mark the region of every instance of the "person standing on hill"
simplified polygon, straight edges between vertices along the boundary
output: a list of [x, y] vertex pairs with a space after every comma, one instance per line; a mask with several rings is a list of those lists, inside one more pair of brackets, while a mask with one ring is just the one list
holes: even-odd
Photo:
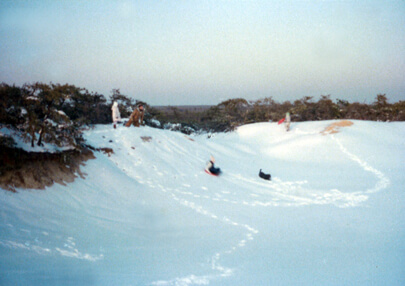
[[288, 111], [286, 114], [285, 121], [285, 125], [286, 131], [289, 131], [290, 129], [291, 119], [290, 114]]
[[116, 124], [120, 122], [121, 120], [120, 112], [118, 107], [118, 103], [116, 102], [114, 102], [111, 109], [112, 111], [112, 119], [114, 127], [115, 128], [116, 128]]
[[141, 104], [138, 105], [138, 106], [133, 112], [130, 116], [129, 120], [125, 125], [126, 127], [130, 127], [132, 123], [135, 127], [138, 127], [143, 124], [144, 112], [144, 106]]

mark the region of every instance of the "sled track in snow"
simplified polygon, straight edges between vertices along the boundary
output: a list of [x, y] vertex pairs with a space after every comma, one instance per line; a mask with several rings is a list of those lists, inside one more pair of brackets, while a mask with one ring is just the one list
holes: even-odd
[[[213, 280], [231, 276], [235, 270], [222, 266], [220, 260], [225, 255], [230, 255], [240, 248], [245, 246], [248, 242], [254, 240], [254, 236], [260, 231], [249, 225], [235, 221], [231, 217], [211, 211], [206, 207], [204, 201], [220, 204], [228, 204], [241, 207], [294, 207], [314, 204], [319, 205], [331, 204], [340, 207], [351, 207], [356, 206], [368, 199], [367, 194], [378, 192], [389, 185], [389, 179], [381, 172], [368, 164], [357, 156], [348, 151], [342, 143], [333, 134], [329, 137], [334, 141], [345, 156], [356, 163], [365, 171], [370, 172], [378, 178], [377, 184], [373, 187], [364, 191], [345, 193], [336, 189], [328, 190], [314, 190], [308, 187], [306, 180], [298, 181], [283, 181], [276, 177], [270, 182], [264, 182], [238, 174], [231, 174], [215, 179], [226, 180], [229, 185], [234, 185], [235, 190], [221, 190], [213, 192], [206, 192], [210, 189], [192, 178], [187, 178], [186, 172], [182, 172], [184, 167], [175, 165], [170, 169], [158, 169], [159, 164], [154, 163], [152, 158], [139, 158], [142, 147], [127, 151], [128, 155], [135, 159], [132, 167], [128, 170], [124, 170], [128, 175], [135, 178], [139, 183], [164, 193], [170, 198], [183, 206], [191, 209], [199, 214], [227, 225], [242, 229], [244, 234], [237, 243], [221, 251], [211, 254], [211, 268], [215, 273], [204, 275], [190, 275], [169, 280], [152, 281], [151, 285], [207, 285]], [[187, 167], [204, 163], [200, 157], [183, 147], [181, 143], [168, 136], [158, 139], [152, 138], [153, 148], [147, 145], [145, 154], [152, 150], [156, 154], [162, 153], [162, 157], [156, 157], [167, 166], [173, 166], [171, 162], [164, 162], [175, 154], [180, 158], [187, 158]], [[162, 184], [161, 179], [169, 176], [175, 181], [169, 181], [169, 186]], [[137, 175], [139, 168], [147, 168], [147, 176]], [[252, 183], [257, 187], [257, 192], [242, 192], [251, 189]], [[193, 148], [199, 148], [209, 152], [206, 146], [197, 146]], [[242, 195], [242, 199], [233, 199]], [[165, 152], [172, 154], [166, 157]]]
[[[135, 159], [132, 167], [123, 170], [128, 176], [133, 177], [141, 184], [166, 194], [169, 198], [199, 214], [227, 225], [241, 229], [244, 234], [236, 243], [223, 250], [213, 253], [210, 259], [210, 268], [215, 272], [205, 275], [197, 275], [191, 274], [183, 277], [179, 277], [169, 280], [161, 280], [152, 282], [151, 285], [207, 285], [213, 280], [226, 277], [231, 276], [234, 270], [224, 266], [219, 262], [224, 255], [230, 255], [238, 249], [244, 247], [259, 231], [250, 225], [238, 222], [225, 215], [219, 215], [209, 210], [201, 204], [203, 200], [213, 201], [217, 203], [228, 203], [238, 205], [238, 201], [223, 198], [224, 195], [231, 195], [231, 193], [224, 191], [214, 196], [205, 194], [209, 188], [204, 186], [197, 186], [187, 178], [184, 172], [177, 166], [165, 161], [172, 158], [174, 153], [179, 157], [188, 159], [189, 164], [199, 165], [204, 164], [204, 161], [194, 153], [188, 152], [181, 144], [172, 138], [163, 136], [159, 139], [153, 138], [151, 142], [142, 146], [127, 150], [128, 154], [127, 160]], [[142, 147], [146, 147], [149, 151], [152, 150], [154, 155], [161, 154], [161, 156], [156, 156], [155, 160], [163, 160], [159, 163], [155, 162], [153, 158], [144, 158], [140, 156]], [[167, 185], [162, 184], [161, 180], [167, 177], [171, 178]], [[142, 168], [148, 175], [140, 175], [138, 168]], [[175, 167], [168, 169], [158, 169], [161, 165]], [[206, 174], [201, 171], [203, 178], [206, 178]], [[168, 151], [171, 155], [166, 157]], [[122, 165], [119, 161], [116, 165]], [[112, 156], [110, 159], [115, 160]]]
[[[188, 199], [184, 199], [183, 196], [190, 198], [203, 198], [218, 202], [222, 202], [219, 198], [215, 198], [205, 195], [197, 195], [193, 192], [190, 191], [191, 185], [183, 183], [177, 188], [168, 188], [158, 183], [149, 180], [142, 182], [152, 189], [157, 189], [162, 192], [167, 194], [175, 201], [183, 206], [191, 209], [197, 213], [220, 222], [234, 227], [241, 228], [245, 231], [245, 235], [234, 245], [222, 251], [214, 253], [211, 257], [211, 269], [218, 272], [220, 274], [215, 274], [200, 276], [193, 275], [193, 274], [183, 277], [176, 278], [168, 281], [163, 280], [152, 282], [151, 285], [208, 285], [210, 280], [231, 276], [234, 270], [230, 268], [225, 267], [220, 264], [220, 260], [223, 255], [230, 255], [238, 249], [245, 246], [247, 242], [253, 240], [255, 235], [259, 233], [259, 231], [247, 224], [243, 224], [235, 221], [226, 216], [221, 216], [209, 211], [202, 206]], [[205, 191], [204, 186], [200, 190]], [[236, 200], [235, 202], [228, 201], [237, 204]], [[221, 200], [224, 202], [228, 202], [225, 200]]]
[[364, 193], [375, 193], [384, 189], [388, 187], [390, 183], [390, 180], [380, 171], [372, 167], [367, 163], [355, 155], [349, 152], [343, 145], [340, 140], [339, 140], [333, 135], [331, 135], [331, 138], [336, 142], [343, 153], [350, 159], [355, 162], [362, 167], [365, 171], [370, 172], [375, 175], [378, 179], [379, 180], [376, 185], [372, 188], [365, 191]]
[[[180, 285], [184, 286], [189, 285], [208, 285], [210, 280], [222, 277], [227, 277], [232, 275], [233, 271], [231, 268], [224, 267], [219, 263], [221, 256], [226, 255], [230, 255], [238, 249], [245, 246], [247, 242], [254, 239], [254, 235], [259, 231], [246, 224], [241, 224], [232, 220], [227, 217], [220, 217], [213, 213], [205, 209], [201, 206], [195, 203], [178, 197], [172, 191], [171, 195], [174, 200], [179, 202], [183, 206], [190, 208], [200, 214], [229, 225], [242, 228], [247, 231], [245, 238], [241, 239], [236, 245], [232, 246], [228, 249], [220, 252], [215, 253], [211, 258], [211, 266], [212, 270], [217, 271], [221, 274], [217, 275], [207, 275], [201, 276], [191, 275], [183, 277], [177, 278], [167, 281], [156, 281], [150, 284], [153, 285]], [[165, 188], [161, 186], [162, 191], [166, 192]], [[185, 191], [180, 193], [185, 194]]]
[[[356, 206], [368, 199], [367, 193], [374, 193], [386, 188], [389, 184], [389, 179], [381, 172], [368, 164], [357, 156], [347, 150], [339, 140], [333, 135], [331, 135], [332, 140], [337, 144], [341, 151], [346, 157], [359, 165], [362, 169], [375, 175], [378, 179], [377, 184], [372, 188], [362, 191], [350, 193], [344, 193], [336, 189], [316, 192], [305, 187], [308, 181], [285, 182], [275, 177], [271, 183], [265, 182], [260, 182], [256, 180], [247, 178], [241, 175], [230, 175], [231, 180], [236, 180], [241, 184], [243, 189], [243, 184], [256, 184], [259, 189], [264, 189], [269, 191], [274, 198], [266, 201], [259, 200], [266, 197], [259, 193], [250, 193], [251, 200], [246, 199], [242, 201], [237, 201], [232, 199], [222, 198], [222, 195], [218, 197], [195, 193], [185, 189], [179, 189], [171, 190], [171, 194], [172, 198], [184, 206], [191, 208], [198, 213], [211, 218], [236, 227], [244, 227], [247, 231], [246, 237], [237, 244], [229, 249], [213, 255], [212, 260], [212, 269], [220, 272], [220, 277], [226, 277], [232, 275], [233, 270], [222, 266], [218, 263], [222, 255], [231, 255], [237, 248], [242, 247], [249, 241], [254, 239], [254, 236], [260, 232], [248, 225], [242, 225], [226, 217], [219, 217], [215, 214], [206, 210], [201, 206], [189, 200], [178, 197], [180, 196], [198, 199], [204, 199], [222, 203], [250, 207], [300, 206], [314, 204], [333, 204], [339, 207], [351, 207]], [[191, 275], [167, 281], [155, 281], [152, 285], [202, 285], [209, 284], [209, 281], [218, 277], [214, 275], [198, 276]], [[159, 186], [162, 191], [168, 192], [163, 186]], [[302, 194], [308, 194], [309, 192], [312, 196], [307, 197]], [[232, 193], [223, 192], [222, 194], [232, 195]], [[183, 187], [192, 187], [189, 185], [183, 185]], [[298, 192], [302, 196], [296, 196]]]

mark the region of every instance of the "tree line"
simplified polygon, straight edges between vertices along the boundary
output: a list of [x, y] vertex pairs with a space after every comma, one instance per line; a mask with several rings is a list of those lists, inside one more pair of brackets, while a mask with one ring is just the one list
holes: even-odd
[[[277, 121], [285, 116], [286, 112], [290, 112], [292, 121], [306, 121], [340, 119], [355, 119], [381, 121], [405, 121], [405, 101], [401, 101], [391, 104], [385, 94], [378, 94], [374, 102], [370, 104], [340, 100], [332, 101], [329, 95], [322, 95], [317, 101], [312, 97], [307, 96], [293, 102], [287, 101], [280, 103], [275, 101], [272, 97], [251, 101], [242, 98], [230, 99], [205, 109], [195, 111], [191, 109], [181, 110], [174, 107], [164, 110], [149, 106], [146, 102], [142, 102], [120, 93], [120, 89], [113, 89], [108, 101], [103, 94], [90, 92], [86, 89], [67, 84], [46, 84], [37, 82], [33, 84], [26, 84], [20, 87], [4, 83], [0, 84], [0, 124], [16, 130], [33, 146], [49, 143], [62, 147], [68, 146], [78, 148], [83, 145], [82, 131], [84, 127], [94, 124], [104, 124], [111, 123], [111, 108], [112, 102], [117, 100], [122, 118], [128, 118], [137, 104], [142, 103], [146, 108], [146, 113], [144, 119], [147, 125], [164, 129], [170, 123], [177, 123], [178, 130], [187, 133], [200, 130], [214, 132], [230, 131], [241, 125], [250, 123], [259, 122]], [[14, 145], [11, 138], [0, 136], [0, 145], [9, 146]]]
[[391, 104], [385, 94], [378, 94], [374, 102], [370, 104], [354, 102], [354, 103], [339, 99], [335, 102], [330, 99], [330, 95], [321, 95], [317, 101], [312, 97], [306, 96], [293, 102], [287, 101], [280, 103], [275, 101], [272, 97], [251, 101], [242, 98], [230, 99], [222, 102], [204, 111], [196, 112], [192, 112], [187, 110], [183, 111], [177, 108], [172, 108], [172, 112], [155, 112], [154, 116], [164, 122], [180, 122], [186, 126], [190, 126], [207, 131], [230, 131], [241, 125], [258, 122], [262, 122], [277, 121], [285, 117], [288, 111], [291, 115], [291, 120], [296, 122], [303, 121], [312, 121], [342, 119], [352, 119], [378, 121], [405, 121], [405, 101], [401, 101]]
[[[111, 122], [111, 105], [102, 94], [90, 92], [86, 89], [67, 84], [64, 85], [51, 83], [47, 84], [37, 82], [33, 84], [26, 84], [20, 87], [13, 85], [11, 86], [5, 83], [0, 84], [0, 125], [9, 127], [19, 133], [33, 147], [36, 145], [41, 146], [45, 142], [61, 147], [80, 148], [83, 144], [82, 131], [85, 126], [96, 124], [105, 124]], [[123, 117], [128, 117], [137, 103], [134, 99], [121, 95], [119, 89], [114, 89], [110, 98], [110, 102], [115, 101], [119, 102], [120, 106], [120, 111]], [[14, 147], [15, 143], [11, 137], [0, 136], [0, 146]]]

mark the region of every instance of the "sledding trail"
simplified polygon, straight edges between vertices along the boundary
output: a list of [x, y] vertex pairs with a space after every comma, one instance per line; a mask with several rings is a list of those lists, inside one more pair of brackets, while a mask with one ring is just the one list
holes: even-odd
[[[128, 176], [134, 179], [148, 190], [155, 190], [160, 192], [170, 200], [192, 211], [201, 216], [217, 222], [216, 225], [223, 225], [219, 228], [233, 228], [235, 235], [228, 240], [223, 240], [222, 247], [211, 253], [207, 253], [206, 261], [197, 262], [209, 265], [210, 270], [203, 274], [190, 274], [183, 276], [151, 282], [152, 285], [197, 285], [208, 284], [213, 280], [229, 277], [235, 270], [222, 264], [223, 257], [231, 257], [233, 253], [246, 246], [259, 232], [253, 225], [233, 218], [235, 210], [225, 205], [240, 205], [237, 200], [229, 198], [232, 194], [228, 186], [218, 184], [222, 179], [208, 176], [203, 170], [211, 150], [205, 146], [204, 142], [190, 140], [181, 133], [165, 131], [149, 128], [141, 128], [139, 129], [119, 129], [114, 134], [101, 132], [97, 136], [105, 137], [105, 141], [114, 149], [114, 155], [108, 157]], [[237, 187], [233, 182], [231, 188]], [[220, 237], [212, 239], [220, 241]]]
[[[389, 185], [389, 178], [347, 150], [340, 140], [333, 135], [327, 137], [320, 135], [319, 130], [325, 126], [310, 129], [305, 126], [287, 133], [271, 124], [258, 124], [230, 134], [220, 134], [208, 139], [202, 135], [196, 136], [191, 140], [180, 133], [159, 130], [146, 127], [138, 129], [118, 129], [114, 133], [100, 132], [99, 136], [105, 137], [105, 141], [113, 147], [115, 154], [109, 157], [127, 176], [136, 180], [145, 190], [159, 192], [170, 201], [192, 211], [199, 216], [215, 222], [216, 227], [233, 229], [233, 237], [216, 237], [213, 230], [213, 239], [221, 241], [221, 248], [211, 248], [201, 261], [195, 261], [195, 267], [206, 269], [152, 281], [151, 285], [207, 285], [214, 281], [235, 275], [236, 268], [226, 263], [241, 250], [261, 238], [260, 234], [266, 227], [258, 217], [251, 216], [251, 212], [264, 212], [275, 207], [287, 208], [315, 205], [332, 205], [339, 208], [356, 207], [368, 199], [367, 194], [382, 190]], [[350, 191], [351, 186], [337, 187], [329, 190], [333, 185], [314, 187], [314, 179], [317, 173], [321, 173], [316, 163], [311, 166], [306, 166], [308, 173], [302, 172], [302, 178], [289, 179], [289, 174], [273, 174], [271, 182], [259, 179], [256, 170], [272, 161], [274, 166], [294, 172], [297, 162], [303, 155], [320, 160], [327, 166], [332, 164], [324, 154], [332, 148], [345, 156], [333, 159], [344, 166], [345, 157], [356, 163], [364, 170], [376, 176], [379, 180], [375, 186], [364, 191]], [[224, 172], [219, 178], [206, 175], [202, 169], [212, 152], [218, 156], [217, 161]], [[303, 162], [311, 162], [304, 157]], [[253, 165], [254, 172], [250, 170]]]
[[[357, 206], [368, 199], [367, 193], [380, 190], [388, 186], [389, 180], [379, 171], [373, 168], [353, 154], [349, 152], [336, 137], [332, 136], [333, 141], [338, 145], [340, 150], [346, 157], [360, 165], [365, 170], [371, 172], [380, 179], [375, 187], [366, 191], [344, 192], [337, 189], [324, 190], [311, 188], [308, 180], [292, 181], [286, 181], [275, 176], [271, 182], [261, 180], [256, 177], [231, 171], [218, 178], [206, 177], [199, 175], [192, 176], [189, 171], [182, 168], [175, 171], [179, 173], [176, 179], [176, 184], [171, 187], [157, 183], [152, 183], [151, 187], [156, 184], [162, 192], [169, 193], [171, 198], [181, 205], [191, 209], [202, 215], [225, 224], [244, 229], [245, 233], [236, 244], [213, 254], [211, 258], [212, 270], [220, 274], [193, 275], [193, 274], [168, 280], [161, 280], [151, 283], [155, 285], [202, 285], [209, 284], [211, 280], [232, 276], [235, 270], [229, 267], [224, 266], [221, 260], [225, 255], [230, 256], [255, 238], [259, 234], [259, 230], [249, 225], [232, 219], [232, 214], [224, 214], [228, 208], [232, 206], [234, 212], [242, 213], [248, 209], [274, 207], [296, 207], [310, 205], [334, 205], [341, 208]], [[232, 160], [245, 162], [254, 153], [248, 146], [238, 145], [238, 153], [233, 153], [222, 146], [215, 148], [215, 142], [208, 148], [203, 144], [195, 143], [190, 147], [202, 151], [198, 154], [184, 146], [181, 142], [174, 142], [173, 137], [162, 139], [166, 142], [161, 150], [178, 150], [178, 158], [188, 163], [191, 169], [198, 170], [204, 161], [199, 157], [203, 154], [208, 154], [210, 149], [223, 149], [222, 155], [228, 152]], [[315, 137], [320, 136], [318, 132], [302, 132], [297, 135]], [[226, 188], [219, 187], [221, 181], [225, 181]], [[217, 209], [212, 210], [213, 203], [220, 205]], [[211, 179], [218, 181], [210, 185]], [[175, 178], [176, 173], [169, 174]], [[162, 171], [167, 175], [169, 170]]]
[[[232, 275], [234, 270], [221, 264], [220, 261], [221, 257], [225, 255], [232, 255], [237, 249], [245, 246], [247, 242], [253, 240], [253, 236], [259, 231], [246, 224], [241, 224], [226, 217], [219, 217], [215, 214], [208, 211], [194, 202], [180, 198], [173, 193], [172, 194], [172, 198], [177, 201], [182, 205], [193, 210], [202, 215], [221, 222], [225, 224], [244, 229], [247, 231], [245, 238], [242, 238], [237, 244], [212, 255], [211, 260], [211, 269], [220, 273], [218, 274], [209, 274], [201, 276], [193, 275], [193, 274], [183, 277], [176, 278], [171, 280], [161, 280], [150, 283], [152, 285], [208, 285], [211, 280], [228, 277]], [[162, 187], [162, 191], [166, 191], [164, 187]]]
[[[173, 140], [171, 135], [170, 138], [161, 138], [160, 143], [155, 147], [158, 154], [166, 150], [170, 150], [177, 153], [176, 156], [185, 163], [178, 165], [178, 168], [170, 168], [158, 171], [155, 164], [153, 168], [156, 172], [164, 174], [174, 179], [164, 185], [161, 184], [161, 178], [149, 183], [149, 187], [155, 188], [156, 186], [161, 191], [168, 194], [171, 199], [203, 216], [229, 226], [239, 229], [240, 237], [235, 244], [230, 243], [226, 248], [212, 254], [210, 260], [211, 268], [214, 273], [203, 275], [199, 275], [191, 274], [184, 277], [180, 277], [169, 280], [161, 280], [153, 282], [152, 285], [204, 285], [209, 284], [209, 281], [230, 276], [232, 275], [234, 270], [221, 264], [221, 258], [226, 255], [231, 255], [240, 248], [244, 247], [248, 241], [252, 241], [258, 230], [248, 224], [236, 221], [231, 218], [227, 214], [219, 212], [218, 209], [210, 210], [211, 202], [221, 203], [222, 194], [218, 194], [218, 191], [212, 187], [201, 187], [201, 181], [220, 178], [210, 177], [203, 173], [201, 167], [206, 163], [195, 152], [196, 147], [194, 143], [188, 148], [184, 148], [184, 144], [179, 143]], [[189, 169], [201, 172], [194, 176], [190, 174]], [[157, 165], [164, 166], [172, 163], [166, 162]], [[198, 146], [198, 150], [204, 150], [203, 146]]]
[[331, 138], [336, 142], [343, 153], [351, 160], [355, 162], [363, 168], [364, 170], [373, 174], [378, 178], [378, 181], [374, 187], [370, 189], [368, 189], [363, 193], [375, 193], [382, 190], [386, 188], [390, 185], [390, 180], [380, 171], [376, 169], [371, 166], [366, 162], [362, 160], [357, 156], [348, 151], [343, 145], [339, 139], [338, 139], [333, 135], [331, 135]]
[[[238, 181], [239, 187], [249, 189], [252, 198], [239, 203], [251, 206], [273, 207], [277, 206], [286, 207], [312, 205], [324, 205], [329, 204], [344, 208], [357, 206], [369, 199], [367, 194], [377, 192], [388, 187], [390, 181], [382, 172], [372, 167], [366, 162], [347, 150], [339, 139], [333, 134], [326, 136], [320, 135], [320, 131], [325, 128], [326, 121], [311, 125], [301, 124], [290, 132], [286, 133], [276, 126], [268, 123], [254, 124], [250, 126], [243, 126], [237, 130], [238, 135], [237, 139], [245, 146], [256, 146], [256, 154], [252, 148], [245, 153], [244, 158], [236, 158], [235, 161], [246, 161], [246, 157], [254, 158], [259, 166], [267, 166], [269, 161], [273, 165], [279, 166], [286, 163], [293, 166], [302, 161], [311, 161], [318, 162], [332, 171], [331, 164], [336, 164], [335, 170], [336, 182], [340, 184], [338, 174], [342, 174], [343, 170], [340, 166], [345, 164], [345, 158], [356, 163], [363, 170], [377, 177], [378, 181], [374, 187], [363, 190], [350, 190], [357, 184], [346, 184], [342, 187], [337, 187], [330, 189], [319, 188], [311, 186], [319, 180], [314, 174], [324, 172], [316, 164], [304, 166], [308, 174], [317, 179], [310, 179], [309, 175], [300, 180], [288, 180], [273, 174], [272, 182], [266, 182], [258, 179], [256, 175], [239, 174], [237, 169], [230, 175], [233, 181]], [[329, 159], [329, 153], [332, 148], [340, 151], [344, 156]], [[289, 169], [289, 173], [297, 170], [293, 167], [293, 171]], [[333, 139], [331, 144], [328, 137]], [[253, 184], [257, 188], [250, 188]], [[233, 141], [230, 145], [236, 145]]]

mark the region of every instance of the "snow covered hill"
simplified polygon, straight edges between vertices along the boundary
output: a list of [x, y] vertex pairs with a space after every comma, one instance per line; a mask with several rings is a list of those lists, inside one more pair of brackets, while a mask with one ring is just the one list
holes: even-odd
[[[315, 122], [295, 123], [289, 133], [276, 123], [262, 123], [243, 126], [231, 133], [187, 136], [181, 133], [149, 128], [113, 128], [109, 125], [97, 126], [85, 134], [88, 144], [98, 148], [113, 148], [113, 154], [96, 153], [96, 160], [89, 160], [83, 168], [87, 176], [65, 186], [55, 185], [43, 191], [33, 190], [11, 193], [0, 189], [0, 285], [405, 285], [405, 124], [353, 121], [353, 126], [339, 127], [337, 133], [321, 134], [333, 121]], [[209, 176], [203, 170], [211, 154], [224, 173], [219, 177]], [[260, 169], [272, 175], [272, 181], [261, 180], [258, 175]]]

